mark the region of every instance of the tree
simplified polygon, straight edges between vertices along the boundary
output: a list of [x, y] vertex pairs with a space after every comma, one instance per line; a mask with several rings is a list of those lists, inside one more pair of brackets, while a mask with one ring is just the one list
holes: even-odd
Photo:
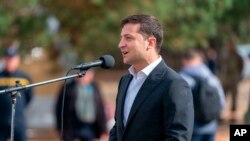
[[[250, 4], [249, 0], [202, 0], [143, 0], [124, 0], [71, 0], [49, 0], [37, 1], [29, 0], [24, 3], [20, 1], [14, 4], [14, 1], [4, 1], [4, 6], [0, 6], [1, 17], [0, 18], [0, 29], [1, 41], [3, 37], [16, 38], [21, 41], [26, 48], [31, 48], [37, 45], [47, 47], [51, 50], [57, 52], [56, 54], [60, 54], [69, 50], [77, 52], [79, 60], [86, 59], [93, 59], [102, 54], [107, 53], [113, 54], [117, 58], [118, 62], [121, 59], [117, 47], [120, 31], [120, 20], [129, 14], [144, 13], [153, 15], [160, 19], [164, 27], [165, 31], [163, 49], [177, 53], [182, 51], [186, 48], [193, 47], [198, 47], [207, 48], [212, 45], [220, 47], [229, 34], [237, 37], [240, 42], [249, 42], [249, 24], [250, 18], [249, 14]], [[56, 18], [60, 24], [60, 28], [58, 32], [51, 35], [47, 29], [47, 19], [52, 16]]]
[[25, 51], [33, 47], [34, 47], [42, 41], [45, 35], [47, 34], [45, 29], [46, 25], [44, 22], [45, 21], [45, 17], [42, 12], [43, 12], [37, 0], [17, 1], [9, 1], [3, 0], [1, 1], [0, 10], [1, 15], [0, 18], [0, 46], [2, 47], [6, 47], [10, 46], [13, 42], [19, 42], [21, 50]]

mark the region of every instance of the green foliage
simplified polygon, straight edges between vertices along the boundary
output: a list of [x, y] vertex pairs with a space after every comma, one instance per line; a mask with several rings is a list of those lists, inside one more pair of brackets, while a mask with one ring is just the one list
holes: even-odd
[[[237, 36], [240, 42], [249, 42], [250, 26], [250, 4], [249, 0], [169, 0], [115, 0], [117, 1], [109, 0], [45, 0], [30, 0], [14, 2], [4, 0], [3, 5], [5, 6], [0, 6], [0, 44], [6, 38], [12, 38], [20, 40], [23, 45], [27, 48], [31, 48], [35, 46], [40, 46], [51, 47], [55, 46], [60, 49], [59, 53], [69, 49], [74, 50], [79, 54], [78, 58], [81, 59], [95, 58], [104, 53], [111, 53], [119, 57], [119, 50], [117, 46], [119, 40], [120, 28], [120, 20], [126, 16], [131, 14], [142, 13], [154, 15], [160, 20], [164, 28], [164, 41], [163, 48], [173, 51], [178, 52], [190, 47], [200, 47], [207, 48], [211, 46], [211, 39], [220, 41], [225, 39], [229, 36]], [[48, 30], [46, 21], [49, 16], [54, 16], [60, 21], [60, 29], [58, 33], [50, 34]], [[68, 42], [67, 48], [58, 46], [58, 42]]]
[[45, 15], [42, 15], [39, 11], [39, 5], [38, 0], [15, 1], [11, 1], [3, 0], [0, 3], [1, 3], [0, 8], [0, 15], [1, 13], [0, 20], [0, 47], [7, 47], [9, 46], [14, 42], [18, 41], [18, 45], [19, 44], [22, 51], [29, 51], [26, 49], [30, 49], [33, 47], [37, 44], [36, 40], [40, 40], [39, 37], [46, 32], [45, 27], [46, 27], [45, 22]]
[[10, 30], [11, 24], [13, 21], [13, 16], [12, 18], [11, 14], [7, 13], [5, 10], [1, 9], [0, 10], [1, 15], [0, 18], [0, 34], [1, 36], [5, 36], [8, 31], [9, 28]]

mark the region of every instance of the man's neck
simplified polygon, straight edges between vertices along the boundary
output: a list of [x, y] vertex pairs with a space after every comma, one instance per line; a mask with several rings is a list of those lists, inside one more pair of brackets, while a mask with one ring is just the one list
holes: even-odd
[[133, 67], [136, 73], [137, 73], [142, 70], [146, 67], [151, 64], [155, 61], [160, 57], [160, 55], [156, 55], [158, 56], [152, 57], [150, 59], [150, 57], [146, 59], [145, 60], [143, 63], [140, 63], [136, 65], [133, 65]]

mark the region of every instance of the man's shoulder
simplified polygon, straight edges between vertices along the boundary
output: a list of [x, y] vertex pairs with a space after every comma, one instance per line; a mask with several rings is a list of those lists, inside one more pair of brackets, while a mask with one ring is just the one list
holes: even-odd
[[4, 74], [3, 73], [5, 72], [1, 71], [0, 72], [0, 76], [1, 78]]
[[18, 70], [17, 71], [11, 74], [7, 73], [6, 71], [1, 71], [0, 73], [0, 77], [3, 77], [8, 76], [9, 78], [9, 75], [13, 76], [11, 77], [16, 77], [29, 78], [29, 75], [22, 71]]
[[175, 70], [168, 66], [167, 65], [165, 69], [166, 69], [165, 77], [169, 79], [175, 80], [176, 79], [183, 79], [184, 80], [179, 73], [178, 74]]
[[166, 71], [165, 69], [165, 74], [164, 74], [162, 79], [164, 84], [166, 84], [170, 86], [171, 85], [176, 87], [180, 87], [178, 88], [185, 86], [186, 88], [186, 86], [190, 87], [189, 86], [187, 82], [181, 75], [171, 68], [167, 66]]
[[25, 78], [30, 79], [30, 76], [26, 73], [20, 70], [16, 71], [16, 76]]

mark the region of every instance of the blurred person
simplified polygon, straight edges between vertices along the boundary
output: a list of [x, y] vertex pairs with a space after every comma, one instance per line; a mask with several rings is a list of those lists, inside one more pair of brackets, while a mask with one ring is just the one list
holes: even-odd
[[236, 50], [236, 46], [235, 42], [233, 38], [230, 38], [223, 48], [222, 49], [221, 54], [219, 59], [220, 61], [220, 67], [219, 74], [222, 85], [226, 95], [227, 97], [230, 93], [231, 95], [231, 103], [230, 112], [229, 110], [230, 115], [229, 120], [232, 122], [237, 122], [236, 112], [237, 110], [237, 99], [238, 85], [239, 83], [242, 79], [243, 64], [243, 60]]
[[109, 141], [160, 141], [167, 140], [190, 141], [192, 133], [194, 116], [192, 96], [190, 88], [186, 82], [182, 77], [169, 67], [165, 63], [161, 56], [159, 55], [163, 39], [163, 30], [158, 20], [154, 16], [140, 14], [142, 15], [131, 15], [122, 20], [121, 24], [122, 28], [120, 36], [119, 48], [123, 57], [123, 63], [131, 65], [132, 66], [128, 69], [129, 73], [125, 74], [121, 79], [118, 88], [118, 92], [116, 102], [115, 123], [110, 132], [110, 136]]
[[207, 48], [206, 55], [206, 61], [205, 59], [206, 64], [213, 74], [217, 75], [218, 73], [219, 64], [218, 61], [217, 53], [214, 49], [210, 48], [208, 50]]
[[1, 72], [4, 68], [4, 62], [2, 56], [0, 59], [0, 70]]
[[[196, 85], [198, 83], [195, 78], [199, 78], [204, 80], [205, 81], [211, 86], [212, 86], [217, 90], [219, 97], [219, 103], [221, 108], [220, 110], [221, 112], [225, 104], [225, 99], [223, 90], [218, 78], [214, 75], [204, 62], [204, 56], [201, 51], [200, 51], [196, 49], [189, 49], [189, 50], [185, 52], [182, 58], [182, 68], [180, 72], [180, 73], [183, 77], [188, 83], [193, 90]], [[192, 137], [192, 141], [214, 141], [217, 129], [218, 124], [217, 126], [218, 119], [216, 119], [209, 121], [203, 121], [199, 119], [195, 118], [197, 117], [195, 116], [193, 133]], [[195, 102], [197, 101], [194, 98], [194, 105], [197, 106]], [[194, 97], [198, 94], [193, 92]], [[195, 115], [199, 112], [195, 110]], [[197, 108], [196, 106], [195, 109]]]
[[245, 56], [243, 60], [244, 60], [244, 66], [243, 73], [242, 74], [244, 79], [249, 79], [250, 77], [250, 53], [248, 53], [247, 56]]
[[[3, 59], [4, 61], [4, 66], [3, 71], [0, 72], [0, 90], [7, 89], [7, 88], [16, 86], [16, 81], [18, 80], [19, 81], [21, 85], [27, 85], [31, 83], [31, 80], [29, 76], [23, 72], [19, 70], [19, 66], [21, 62], [20, 56], [18, 54], [18, 49], [14, 47], [8, 47], [5, 51]], [[25, 109], [30, 102], [33, 94], [32, 89], [25, 89], [27, 90], [22, 90], [20, 91], [21, 95], [21, 97], [17, 97], [16, 108], [15, 106], [14, 136], [14, 140], [17, 141], [25, 141], [27, 140], [26, 131], [26, 124], [25, 117], [24, 113]], [[6, 141], [10, 138], [11, 122], [12, 100], [10, 94], [0, 94], [0, 141]]]
[[[244, 77], [247, 84], [248, 82], [248, 88], [250, 88], [250, 81], [249, 83], [250, 79], [250, 53], [247, 53], [249, 54], [245, 57], [244, 61], [245, 65], [243, 66], [245, 66], [244, 71]], [[248, 100], [248, 107], [246, 112], [244, 116], [244, 123], [246, 124], [250, 124], [250, 103]]]
[[[72, 141], [78, 139], [81, 141], [92, 141], [98, 138], [105, 139], [107, 135], [106, 118], [104, 107], [104, 105], [99, 88], [94, 81], [94, 71], [89, 69], [84, 76], [75, 79], [67, 84], [66, 88], [63, 121], [63, 127], [64, 131], [63, 137], [64, 141]], [[57, 129], [60, 133], [61, 129], [61, 115], [62, 105], [63, 87], [62, 87], [59, 94], [58, 100], [56, 106], [56, 117]]]

